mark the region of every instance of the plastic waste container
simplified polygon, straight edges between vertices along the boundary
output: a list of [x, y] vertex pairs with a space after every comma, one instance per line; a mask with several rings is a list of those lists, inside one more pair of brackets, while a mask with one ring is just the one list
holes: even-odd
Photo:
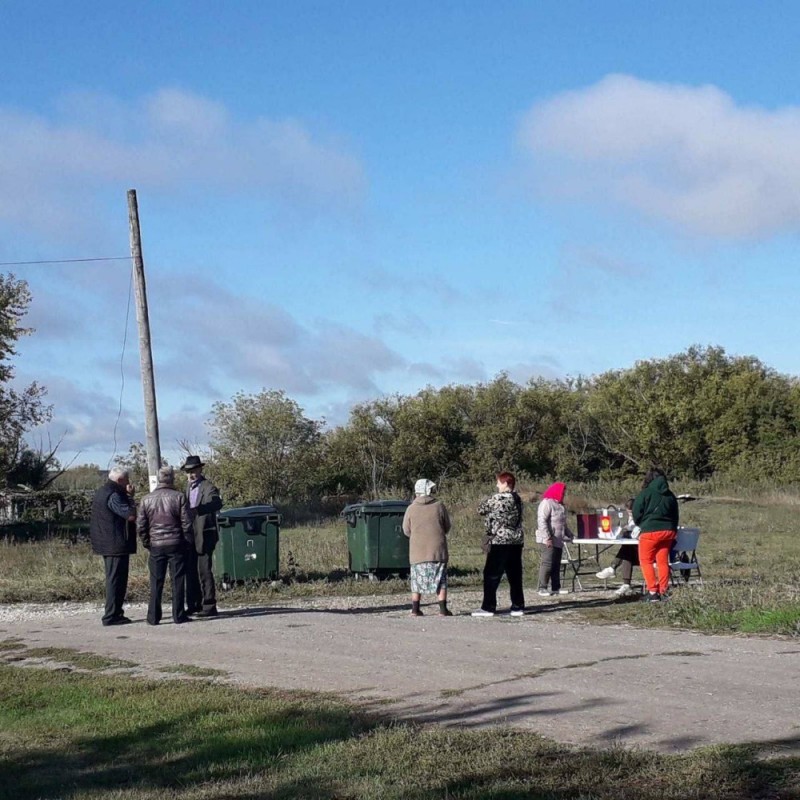
[[409, 502], [393, 500], [382, 500], [348, 505], [341, 513], [347, 525], [348, 562], [350, 571], [357, 576], [365, 576], [373, 580], [395, 573], [405, 578], [410, 572], [409, 555], [409, 542], [402, 530], [402, 521]]
[[279, 563], [278, 547], [281, 516], [273, 505], [257, 505], [220, 511], [218, 516], [220, 540], [214, 552], [214, 571], [223, 588], [229, 588], [238, 582], [249, 580], [262, 580], [278, 577]]

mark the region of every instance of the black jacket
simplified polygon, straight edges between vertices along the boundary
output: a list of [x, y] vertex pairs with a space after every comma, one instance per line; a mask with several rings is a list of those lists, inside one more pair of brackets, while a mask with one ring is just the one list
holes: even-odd
[[[204, 476], [199, 485], [199, 495], [197, 508], [189, 509], [193, 519], [193, 526], [195, 547], [197, 554], [210, 554], [214, 549], [219, 539], [217, 513], [222, 507], [222, 500], [218, 489]], [[191, 491], [191, 482], [186, 489], [186, 499], [188, 505]]]
[[103, 556], [119, 556], [132, 554], [136, 552], [136, 537], [133, 523], [129, 524], [127, 519], [115, 514], [109, 507], [108, 503], [112, 495], [117, 494], [124, 505], [133, 505], [131, 500], [123, 487], [111, 480], [107, 480], [105, 484], [96, 491], [93, 498], [90, 522], [90, 539], [92, 547], [94, 553]]
[[184, 549], [193, 543], [191, 519], [185, 497], [171, 486], [159, 485], [155, 490], [142, 498], [137, 518], [137, 532], [145, 548], [163, 552], [176, 552]]

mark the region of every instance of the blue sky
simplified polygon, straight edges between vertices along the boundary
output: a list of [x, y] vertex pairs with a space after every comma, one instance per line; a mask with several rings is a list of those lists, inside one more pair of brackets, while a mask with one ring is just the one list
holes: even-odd
[[[731, 353], [755, 355], [779, 371], [800, 375], [795, 306], [800, 281], [794, 258], [800, 224], [800, 89], [795, 81], [800, 7], [793, 3], [681, 2], [323, 2], [137, 3], [134, 11], [112, 3], [6, 2], [2, 8], [3, 81], [0, 87], [0, 262], [128, 255], [126, 189], [138, 190], [153, 336], [162, 448], [173, 461], [179, 439], [204, 446], [212, 403], [264, 388], [283, 388], [311, 414], [339, 424], [356, 401], [433, 385], [488, 380], [504, 369], [518, 380], [595, 373], [683, 350], [693, 343], [721, 345]], [[134, 313], [121, 360], [131, 271], [125, 260], [79, 264], [3, 267], [29, 282], [34, 297], [28, 322], [37, 330], [20, 344], [16, 380], [47, 385], [55, 417], [37, 436], [64, 437], [60, 456], [106, 464], [114, 452], [113, 428], [122, 394], [117, 451], [144, 437]]]

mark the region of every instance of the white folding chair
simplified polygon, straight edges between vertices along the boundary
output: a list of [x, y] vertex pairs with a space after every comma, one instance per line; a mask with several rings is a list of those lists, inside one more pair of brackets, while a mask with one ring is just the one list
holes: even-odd
[[704, 584], [697, 555], [698, 540], [701, 532], [699, 528], [688, 528], [680, 527], [677, 531], [676, 541], [670, 555], [670, 564], [672, 584], [676, 585], [676, 576], [679, 572], [684, 581], [688, 583], [690, 579], [692, 570], [696, 570], [699, 583]]

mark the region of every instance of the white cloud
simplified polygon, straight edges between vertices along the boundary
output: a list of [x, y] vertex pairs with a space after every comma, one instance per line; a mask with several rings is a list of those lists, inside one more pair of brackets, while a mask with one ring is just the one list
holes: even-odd
[[[153, 273], [147, 283], [162, 445], [170, 448], [177, 439], [203, 440], [203, 422], [216, 400], [228, 401], [237, 391], [256, 392], [264, 388], [282, 389], [304, 403], [318, 405], [330, 397], [372, 398], [382, 393], [377, 382], [386, 374], [406, 371], [408, 362], [380, 338], [327, 319], [299, 320], [266, 298], [235, 292], [206, 276]], [[127, 273], [119, 274], [115, 291], [100, 281], [89, 308], [68, 299], [59, 311], [56, 299], [60, 288], [68, 298], [66, 285], [59, 282], [37, 307], [33, 321], [42, 328], [23, 342], [17, 382], [38, 381], [48, 389], [48, 402], [54, 405], [54, 419], [46, 428], [55, 438], [66, 432], [63, 451], [111, 452], [114, 422], [119, 406], [121, 346], [125, 309], [119, 305], [123, 280], [127, 281]], [[116, 435], [124, 453], [130, 441], [141, 441], [144, 436], [135, 313], [132, 309], [123, 364], [125, 377], [123, 411]], [[58, 324], [48, 322], [48, 312], [57, 311]]]
[[[191, 275], [156, 278], [149, 285], [151, 316], [155, 341], [158, 330], [160, 354], [169, 361], [160, 381], [167, 381], [171, 387], [211, 393], [210, 386], [282, 388], [291, 394], [314, 396], [344, 387], [352, 390], [378, 392], [375, 380], [378, 375], [405, 367], [405, 360], [379, 337], [366, 335], [346, 325], [323, 319], [301, 322], [266, 298], [237, 294], [205, 277], [202, 282], [193, 281]], [[184, 287], [176, 296], [175, 285]]]
[[141, 441], [144, 437], [143, 415], [132, 415], [124, 406], [120, 414], [119, 397], [113, 397], [102, 389], [54, 375], [37, 375], [36, 379], [47, 388], [47, 402], [54, 406], [53, 421], [32, 431], [34, 437], [43, 432], [50, 435], [53, 441], [63, 438], [62, 446], [59, 450], [59, 456], [70, 456], [75, 452], [112, 451], [115, 437], [119, 452], [126, 452], [130, 441]]
[[401, 314], [386, 312], [376, 314], [373, 320], [373, 328], [376, 334], [394, 333], [416, 339], [429, 339], [432, 333], [431, 327], [420, 315], [405, 309]]
[[648, 82], [624, 75], [610, 75], [589, 88], [561, 94], [535, 105], [526, 116], [520, 131], [521, 144], [533, 157], [547, 188], [566, 196], [586, 197], [601, 204], [612, 200], [653, 219], [667, 222], [690, 233], [729, 239], [757, 238], [800, 229], [800, 107], [787, 107], [773, 111], [737, 105], [731, 97], [714, 86], [695, 87]]
[[563, 377], [563, 368], [558, 359], [545, 355], [534, 356], [531, 360], [521, 361], [509, 366], [505, 371], [511, 380], [524, 385], [529, 381], [538, 378], [543, 378], [551, 380]]
[[550, 304], [542, 307], [545, 313], [549, 312], [558, 318], [567, 315], [589, 315], [601, 320], [606, 314], [616, 317], [624, 306], [626, 297], [636, 292], [636, 282], [648, 274], [647, 266], [606, 251], [602, 247], [566, 245], [560, 251], [556, 267], [556, 278], [546, 287], [551, 299]]
[[259, 200], [278, 200], [288, 204], [335, 210], [356, 205], [365, 190], [365, 178], [360, 162], [337, 144], [323, 141], [298, 120], [261, 117], [245, 120], [236, 119], [223, 104], [179, 89], [166, 88], [127, 104], [113, 98], [85, 93], [61, 100], [53, 119], [0, 107], [0, 220], [34, 232], [64, 235], [94, 211], [95, 194], [102, 189], [135, 186], [155, 192], [179, 194], [207, 189], [230, 194], [257, 193]]

